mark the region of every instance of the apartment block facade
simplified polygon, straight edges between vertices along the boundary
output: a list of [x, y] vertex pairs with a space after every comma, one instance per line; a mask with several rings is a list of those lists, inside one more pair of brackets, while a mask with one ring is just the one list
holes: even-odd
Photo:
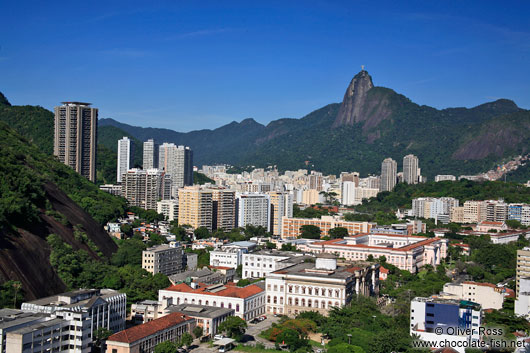
[[91, 103], [73, 102], [62, 102], [62, 105], [55, 107], [54, 134], [54, 155], [58, 157], [60, 161], [74, 169], [77, 172], [95, 183], [96, 175], [97, 130], [98, 109], [90, 107]]

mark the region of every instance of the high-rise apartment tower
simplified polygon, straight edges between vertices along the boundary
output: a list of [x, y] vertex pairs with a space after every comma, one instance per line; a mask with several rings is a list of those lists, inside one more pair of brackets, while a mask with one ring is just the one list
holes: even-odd
[[61, 162], [71, 167], [77, 172], [94, 182], [96, 178], [97, 119], [98, 117], [98, 109], [90, 107], [91, 103], [73, 102], [62, 102], [62, 105], [55, 107], [54, 146], [54, 155], [58, 157]]

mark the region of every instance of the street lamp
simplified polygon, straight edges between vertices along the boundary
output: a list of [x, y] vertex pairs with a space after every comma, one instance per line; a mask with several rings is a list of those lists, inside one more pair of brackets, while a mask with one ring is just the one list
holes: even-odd
[[351, 344], [351, 340], [352, 334], [347, 334], [348, 338], [348, 344]]

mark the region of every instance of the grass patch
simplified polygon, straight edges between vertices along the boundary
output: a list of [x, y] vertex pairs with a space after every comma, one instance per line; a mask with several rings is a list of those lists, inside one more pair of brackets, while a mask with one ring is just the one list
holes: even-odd
[[276, 352], [280, 353], [285, 351], [280, 350], [263, 348], [250, 346], [247, 346], [240, 344], [233, 349], [236, 351], [246, 352], [253, 353], [271, 353]]

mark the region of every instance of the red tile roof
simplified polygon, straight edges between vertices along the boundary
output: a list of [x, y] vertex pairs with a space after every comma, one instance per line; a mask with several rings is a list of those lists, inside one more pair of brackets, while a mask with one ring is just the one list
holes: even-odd
[[[407, 251], [426, 245], [428, 245], [434, 242], [440, 241], [440, 238], [428, 238], [420, 236], [406, 236], [400, 235], [378, 234], [372, 234], [375, 235], [382, 235], [395, 237], [406, 238], [418, 238], [423, 240], [398, 248], [390, 248], [378, 246], [370, 246], [363, 244], [347, 244], [343, 243], [345, 239], [334, 239], [321, 242], [316, 242], [310, 245], [329, 246], [334, 246], [354, 248], [359, 248], [384, 250], [401, 251]], [[366, 233], [354, 236], [352, 237], [356, 237], [362, 235], [367, 235]]]
[[387, 274], [389, 273], [389, 270], [381, 266], [380, 269], [380, 273]]
[[226, 270], [232, 269], [231, 267], [223, 266], [208, 266], [213, 269]]
[[504, 222], [490, 221], [483, 221], [478, 224], [490, 225], [494, 225], [501, 226], [505, 223]]
[[158, 319], [121, 331], [110, 336], [107, 340], [107, 342], [113, 341], [114, 342], [132, 343], [141, 340], [158, 332], [181, 324], [187, 321], [193, 321], [194, 319], [181, 313], [175, 312]]
[[231, 285], [226, 285], [225, 288], [216, 292], [212, 292], [208, 291], [207, 286], [201, 286], [200, 288], [194, 289], [189, 286], [185, 283], [179, 283], [181, 284], [174, 285], [167, 288], [165, 290], [178, 292], [202, 294], [222, 297], [247, 298], [262, 292], [265, 290], [254, 284], [243, 287], [239, 287]]

